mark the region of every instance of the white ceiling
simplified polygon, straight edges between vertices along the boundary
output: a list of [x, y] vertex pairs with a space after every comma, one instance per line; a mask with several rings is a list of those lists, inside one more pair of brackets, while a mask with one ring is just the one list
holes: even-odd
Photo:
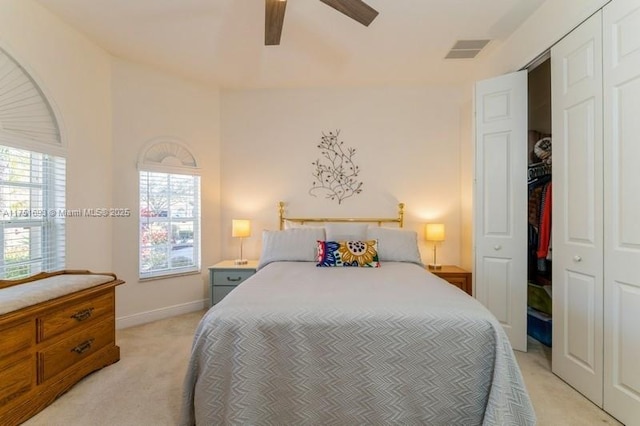
[[[115, 56], [150, 65], [193, 79], [227, 88], [290, 87], [409, 84], [456, 84], [471, 80], [477, 64], [495, 49], [530, 15], [546, 0], [365, 0], [380, 13], [369, 27], [365, 27], [317, 0], [288, 0], [280, 46], [264, 46], [264, 0], [36, 0]], [[489, 39], [493, 40], [476, 59], [444, 60], [446, 53], [458, 39]]]

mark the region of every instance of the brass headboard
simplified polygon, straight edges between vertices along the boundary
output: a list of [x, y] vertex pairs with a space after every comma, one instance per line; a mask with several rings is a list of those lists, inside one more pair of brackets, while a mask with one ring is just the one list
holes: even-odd
[[302, 224], [307, 223], [339, 222], [371, 223], [377, 223], [379, 227], [384, 223], [397, 223], [401, 229], [404, 224], [404, 203], [398, 203], [398, 216], [394, 218], [294, 218], [285, 216], [284, 202], [280, 201], [279, 204], [279, 216], [280, 230], [284, 229], [285, 220]]

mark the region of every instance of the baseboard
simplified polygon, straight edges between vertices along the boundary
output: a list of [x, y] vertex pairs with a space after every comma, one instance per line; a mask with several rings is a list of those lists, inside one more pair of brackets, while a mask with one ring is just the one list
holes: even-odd
[[165, 307], [149, 311], [134, 314], [116, 318], [116, 329], [121, 329], [143, 324], [158, 320], [175, 316], [208, 308], [209, 299], [204, 299], [196, 301]]

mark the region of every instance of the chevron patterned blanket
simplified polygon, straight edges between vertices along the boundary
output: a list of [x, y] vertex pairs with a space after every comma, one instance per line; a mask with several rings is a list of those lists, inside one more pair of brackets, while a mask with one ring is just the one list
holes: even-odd
[[498, 321], [476, 300], [415, 264], [387, 262], [379, 268], [316, 268], [314, 262], [277, 262], [268, 265], [239, 286], [220, 303], [210, 309], [197, 328], [185, 381], [181, 425], [424, 425], [535, 425], [535, 415], [509, 342]]

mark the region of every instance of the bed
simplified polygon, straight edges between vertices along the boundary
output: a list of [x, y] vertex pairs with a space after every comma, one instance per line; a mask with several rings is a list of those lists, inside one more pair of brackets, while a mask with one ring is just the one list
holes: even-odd
[[[332, 228], [328, 225], [265, 232], [259, 270], [206, 313], [196, 331], [185, 381], [181, 419], [182, 425], [354, 425], [358, 424], [449, 425], [534, 425], [535, 416], [510, 344], [498, 321], [475, 299], [427, 271], [420, 263], [415, 231], [366, 226], [364, 241], [375, 241], [378, 247], [377, 267], [317, 267], [322, 261], [317, 252], [319, 242], [331, 241], [342, 232], [362, 232], [362, 228]], [[402, 225], [402, 215], [394, 221]]]

